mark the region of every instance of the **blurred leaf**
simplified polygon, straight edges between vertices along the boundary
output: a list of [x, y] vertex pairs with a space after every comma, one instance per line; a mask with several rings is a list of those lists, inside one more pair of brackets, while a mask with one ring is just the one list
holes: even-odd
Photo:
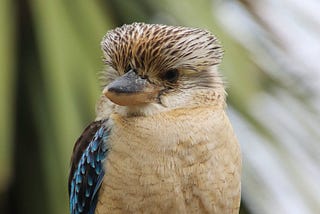
[[15, 87], [14, 83], [15, 77], [15, 42], [15, 14], [13, 9], [14, 5], [12, 1], [8, 0], [0, 1], [0, 24], [1, 28], [0, 33], [0, 93], [0, 165], [0, 193], [3, 193], [4, 189], [8, 187], [8, 182], [10, 179], [13, 165], [12, 162], [12, 148], [13, 132], [15, 117], [13, 113], [15, 108], [14, 104], [15, 98]]

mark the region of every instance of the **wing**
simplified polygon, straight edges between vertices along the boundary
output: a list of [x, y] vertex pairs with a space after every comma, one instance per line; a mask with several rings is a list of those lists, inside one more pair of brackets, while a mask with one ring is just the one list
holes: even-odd
[[96, 121], [90, 124], [84, 131], [75, 144], [71, 161], [71, 167], [69, 177], [69, 182], [68, 184], [69, 192], [70, 214], [93, 214], [97, 203], [98, 192], [100, 188], [104, 175], [104, 170], [103, 163], [106, 157], [108, 149], [107, 144], [107, 140], [110, 130], [105, 124], [106, 120], [99, 121]]

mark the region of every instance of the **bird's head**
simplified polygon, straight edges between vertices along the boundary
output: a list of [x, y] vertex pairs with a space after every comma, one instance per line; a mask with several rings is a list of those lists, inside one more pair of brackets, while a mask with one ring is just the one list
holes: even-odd
[[129, 115], [148, 115], [179, 108], [191, 108], [199, 106], [205, 106], [214, 105], [223, 107], [225, 102], [225, 92], [222, 80], [217, 70], [217, 66], [220, 64], [223, 52], [216, 38], [210, 32], [195, 28], [169, 26], [154, 24], [134, 23], [130, 25], [124, 25], [108, 32], [101, 42], [102, 49], [104, 54], [104, 61], [107, 67], [103, 75], [105, 81], [103, 93], [108, 99], [114, 103], [113, 107], [118, 113]]

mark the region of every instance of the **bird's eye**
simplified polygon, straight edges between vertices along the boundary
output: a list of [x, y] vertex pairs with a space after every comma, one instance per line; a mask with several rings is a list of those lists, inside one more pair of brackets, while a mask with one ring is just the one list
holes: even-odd
[[179, 71], [176, 69], [172, 69], [170, 70], [169, 70], [164, 74], [163, 79], [167, 80], [169, 82], [174, 83], [178, 80], [179, 76]]

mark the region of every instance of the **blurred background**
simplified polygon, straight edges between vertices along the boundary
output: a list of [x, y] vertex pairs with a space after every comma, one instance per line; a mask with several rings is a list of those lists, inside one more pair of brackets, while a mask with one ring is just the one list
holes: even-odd
[[0, 7], [0, 213], [12, 213], [35, 214], [41, 213], [56, 214], [68, 213], [67, 180], [71, 153], [75, 141], [85, 126], [95, 118], [95, 103], [99, 95], [98, 73], [104, 69], [101, 60], [100, 42], [104, 34], [110, 29], [123, 24], [138, 21], [176, 25], [192, 26], [208, 29], [218, 37], [224, 46], [225, 54], [221, 71], [226, 78], [228, 87], [228, 110], [243, 151], [243, 168], [241, 213], [283, 213], [300, 214], [320, 212], [320, 89], [320, 2], [316, 0], [172, 0], [95, 0], [91, 1], [35, 0], [0, 0]]

